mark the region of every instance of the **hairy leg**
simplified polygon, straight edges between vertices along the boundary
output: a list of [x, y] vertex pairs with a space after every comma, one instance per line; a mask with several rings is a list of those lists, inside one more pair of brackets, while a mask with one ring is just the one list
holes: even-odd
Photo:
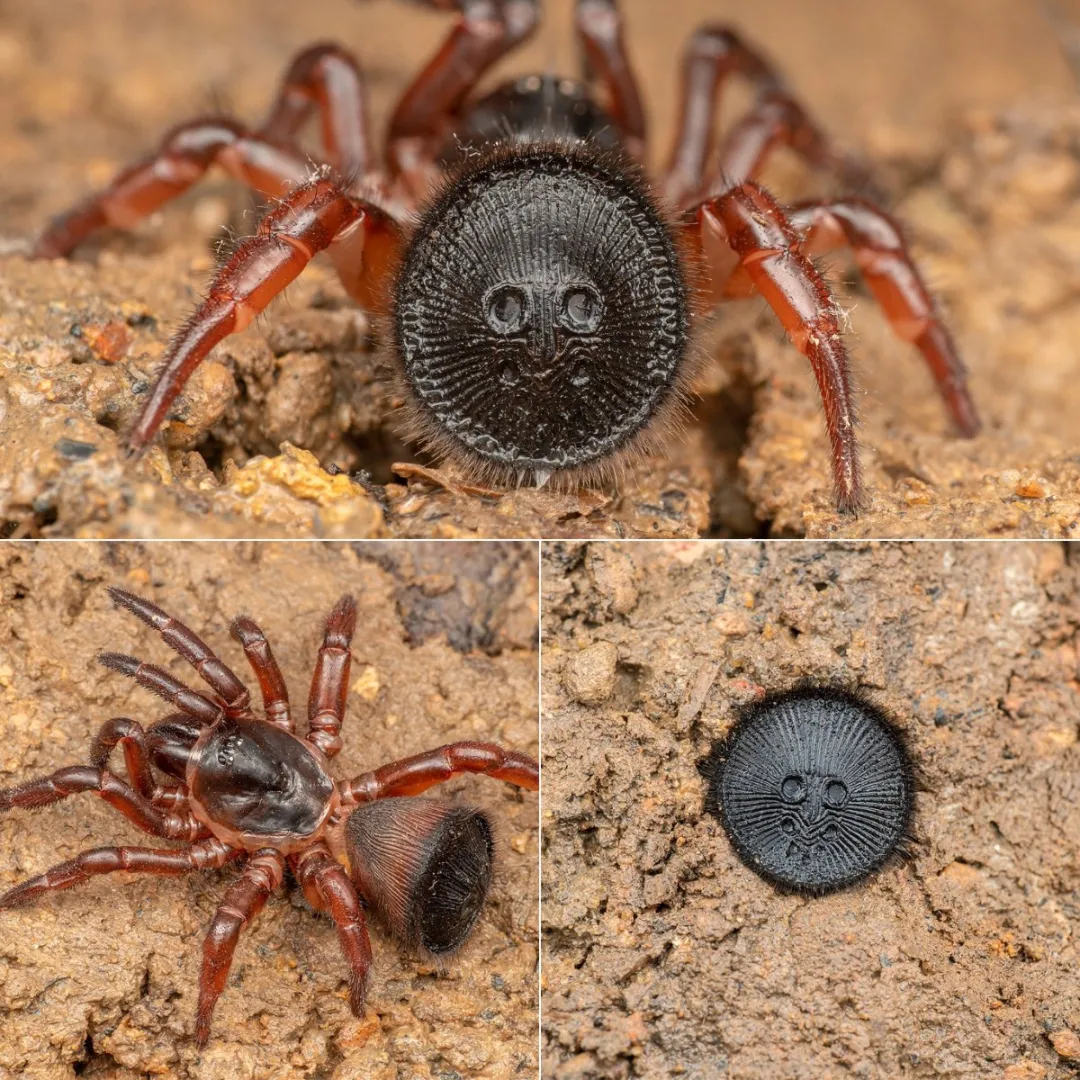
[[103, 652], [96, 659], [104, 666], [132, 678], [140, 685], [161, 697], [201, 724], [211, 724], [222, 718], [225, 714], [223, 706], [205, 695], [188, 687], [162, 668], [141, 661], [134, 657], [119, 653]]
[[[847, 183], [866, 184], [866, 173], [855, 163], [834, 148], [816, 124], [794, 98], [776, 68], [729, 27], [708, 25], [698, 28], [690, 38], [682, 63], [683, 80], [678, 131], [663, 184], [666, 195], [677, 205], [690, 205], [721, 180], [730, 185], [752, 177], [765, 153], [754, 150], [762, 141], [772, 140], [769, 145], [784, 140], [813, 163], [835, 169]], [[720, 93], [728, 78], [736, 73], [750, 81], [757, 103], [750, 115], [728, 135], [718, 168], [706, 179], [706, 170], [715, 140]], [[749, 159], [751, 168], [742, 163]]]
[[310, 171], [306, 162], [291, 151], [269, 142], [228, 118], [202, 118], [183, 124], [169, 132], [156, 152], [122, 171], [105, 189], [53, 220], [37, 241], [32, 253], [38, 258], [65, 257], [93, 232], [107, 226], [129, 228], [195, 184], [213, 164], [218, 164], [233, 177], [265, 195], [279, 197], [305, 180]]
[[777, 147], [785, 146], [793, 150], [814, 167], [830, 171], [839, 177], [845, 187], [863, 189], [870, 185], [870, 177], [862, 165], [837, 149], [794, 97], [782, 90], [775, 90], [760, 97], [746, 116], [734, 125], [725, 138], [718, 154], [713, 183], [731, 186], [756, 177], [761, 170], [769, 154]]
[[388, 147], [389, 163], [393, 171], [401, 175], [414, 195], [425, 195], [431, 178], [431, 163], [438, 143], [446, 137], [448, 122], [462, 104], [468, 93], [491, 67], [532, 33], [538, 19], [538, 0], [422, 0], [429, 6], [459, 11], [461, 17], [440, 50], [410, 84], [395, 107], [389, 126]]
[[639, 161], [645, 156], [646, 130], [644, 111], [636, 78], [626, 50], [621, 13], [615, 0], [577, 0], [575, 8], [575, 22], [590, 64], [599, 77], [607, 93], [612, 117], [624, 134], [627, 150], [634, 159]]
[[335, 861], [328, 848], [321, 843], [295, 857], [295, 871], [307, 897], [318, 901], [313, 906], [330, 914], [337, 930], [341, 949], [351, 969], [350, 992], [350, 1007], [355, 1016], [362, 1016], [368, 975], [372, 960], [372, 952], [365, 918], [356, 889], [342, 867]]
[[46, 893], [70, 888], [82, 884], [94, 876], [121, 871], [166, 876], [177, 876], [189, 872], [219, 867], [243, 854], [242, 850], [232, 848], [216, 839], [209, 839], [193, 845], [186, 851], [123, 847], [109, 847], [90, 850], [51, 868], [44, 873], [19, 884], [0, 897], [0, 909], [30, 903]]
[[196, 1042], [201, 1049], [209, 1042], [212, 1014], [227, 980], [237, 942], [243, 929], [262, 909], [273, 892], [281, 883], [284, 873], [284, 857], [271, 849], [257, 852], [250, 860], [239, 879], [230, 887], [214, 915], [204, 942], [196, 1025]]
[[346, 289], [367, 309], [376, 308], [401, 234], [396, 224], [377, 207], [350, 197], [339, 185], [322, 176], [292, 191], [261, 221], [257, 234], [244, 241], [217, 275], [207, 298], [171, 342], [157, 379], [128, 439], [132, 453], [141, 453], [159, 429], [186, 382], [214, 346], [228, 336], [245, 328], [304, 268], [318, 252], [328, 249]]
[[504, 749], [494, 744], [473, 742], [457, 742], [385, 765], [339, 785], [345, 804], [355, 804], [393, 796], [415, 795], [465, 773], [483, 774], [529, 790], [539, 790], [539, 767], [536, 761], [526, 755]]
[[259, 682], [266, 719], [290, 732], [296, 730], [291, 714], [287, 686], [267, 639], [256, 623], [245, 615], [235, 619], [231, 627], [232, 636], [241, 643], [247, 658]]
[[352, 596], [346, 594], [337, 603], [326, 621], [323, 642], [318, 652], [309, 694], [308, 707], [309, 734], [306, 739], [330, 757], [336, 756], [343, 744], [339, 734], [343, 720], [348, 691], [348, 679], [351, 663], [350, 644], [356, 625], [356, 604]]
[[863, 199], [849, 198], [840, 200], [802, 204], [788, 213], [790, 221], [803, 238], [800, 248], [811, 257], [841, 247], [849, 247], [867, 283], [898, 337], [915, 345], [923, 355], [958, 430], [967, 437], [976, 435], [982, 426], [967, 384], [967, 373], [950, 332], [941, 317], [904, 240], [900, 227], [885, 211]]
[[203, 839], [208, 835], [201, 824], [188, 812], [171, 813], [154, 805], [130, 786], [107, 770], [91, 766], [73, 766], [58, 770], [48, 776], [26, 782], [13, 788], [0, 790], [0, 812], [15, 808], [37, 809], [59, 801], [71, 795], [89, 791], [94, 792], [146, 832], [163, 838], [190, 841]]
[[827, 285], [808, 257], [799, 250], [800, 238], [771, 195], [749, 181], [704, 202], [693, 211], [692, 223], [713, 288], [713, 296], [738, 294], [727, 286], [730, 278], [741, 278], [767, 301], [798, 350], [811, 362], [821, 395], [831, 447], [836, 501], [840, 511], [856, 510], [861, 498], [860, 464], [855, 432], [856, 422], [848, 354], [841, 335], [838, 309]]
[[294, 60], [284, 77], [280, 92], [259, 134], [272, 142], [291, 145], [300, 128], [314, 111], [319, 115], [326, 160], [343, 180], [349, 182], [370, 172], [374, 166], [367, 98], [363, 78], [356, 60], [349, 52], [334, 44], [318, 44], [303, 51]]
[[159, 633], [163, 641], [188, 662], [221, 699], [226, 716], [236, 717], [250, 714], [250, 696], [246, 687], [230, 668], [220, 660], [208, 646], [186, 626], [149, 601], [116, 587], [110, 587], [108, 591], [113, 600]]

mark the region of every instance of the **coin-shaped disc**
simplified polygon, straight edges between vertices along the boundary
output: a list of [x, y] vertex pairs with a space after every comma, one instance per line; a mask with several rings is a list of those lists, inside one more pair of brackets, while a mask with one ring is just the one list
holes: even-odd
[[829, 688], [804, 688], [768, 697], [747, 711], [701, 765], [710, 785], [706, 807], [718, 816], [740, 858], [763, 878], [789, 891], [819, 895], [856, 883], [880, 867], [909, 835], [913, 806], [913, 777], [909, 757], [897, 730], [881, 711], [858, 696]]

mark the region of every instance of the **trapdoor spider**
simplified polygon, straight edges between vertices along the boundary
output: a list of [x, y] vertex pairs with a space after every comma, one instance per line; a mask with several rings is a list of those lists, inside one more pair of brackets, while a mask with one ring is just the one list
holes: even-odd
[[[785, 211], [754, 179], [771, 149], [784, 144], [857, 191], [867, 178], [826, 136], [766, 60], [728, 28], [707, 25], [694, 32], [683, 61], [681, 117], [669, 166], [651, 183], [639, 168], [647, 147], [643, 106], [626, 52], [617, 0], [576, 0], [576, 27], [606, 107], [580, 82], [548, 76], [521, 77], [476, 100], [470, 94], [491, 67], [535, 30], [540, 0], [420, 0], [461, 14], [444, 45], [406, 90], [390, 119], [385, 168], [375, 162], [361, 74], [355, 59], [336, 45], [315, 45], [293, 61], [265, 123], [253, 130], [230, 118], [201, 118], [174, 128], [155, 153], [125, 170], [101, 193], [54, 221], [35, 245], [38, 256], [65, 255], [101, 225], [129, 226], [188, 188], [213, 164], [278, 202], [217, 273], [207, 298], [173, 339], [158, 377], [127, 439], [131, 452], [144, 451], [188, 378], [217, 342], [247, 326], [319, 251], [327, 251], [348, 293], [365, 309], [387, 315], [411, 437], [485, 483], [578, 483], [605, 476], [626, 455], [658, 444], [685, 406], [696, 365], [690, 324], [720, 301], [759, 293], [768, 302], [817, 377], [831, 448], [836, 504], [847, 511], [860, 503], [861, 485], [850, 367], [836, 303], [810, 257], [847, 245], [897, 335], [921, 350], [959, 433], [971, 437], [980, 427], [960, 357], [893, 219], [871, 201], [854, 197], [806, 203]], [[712, 152], [719, 90], [732, 73], [749, 79], [756, 102]], [[314, 112], [320, 121], [327, 166], [313, 177], [294, 137]]]
[[[330, 915], [351, 973], [350, 1006], [361, 1015], [372, 956], [362, 901], [373, 909], [398, 943], [433, 959], [449, 956], [465, 942], [481, 912], [492, 878], [494, 849], [492, 823], [480, 809], [414, 797], [462, 773], [481, 773], [532, 791], [539, 788], [539, 768], [532, 758], [488, 743], [459, 742], [396, 761], [343, 782], [330, 776], [329, 761], [343, 747], [339, 733], [345, 710], [356, 609], [352, 596], [343, 596], [327, 619], [310, 687], [307, 736], [297, 735], [285, 682], [262, 630], [248, 617], [237, 618], [230, 628], [250, 662], [262, 694], [264, 717], [255, 716], [245, 684], [190, 630], [151, 602], [117, 588], [109, 589], [114, 600], [150, 626], [197, 671], [213, 693], [192, 690], [163, 669], [117, 653], [101, 653], [99, 662], [132, 678], [180, 711], [145, 728], [129, 718], [114, 718], [104, 723], [93, 742], [89, 765], [70, 767], [0, 792], [0, 810], [42, 807], [82, 791], [94, 791], [150, 835], [185, 842], [186, 849], [107, 847], [85, 852], [0, 895], [0, 910], [29, 902], [48, 892], [77, 886], [93, 876], [119, 871], [174, 876], [242, 861], [245, 866], [218, 906], [204, 943], [196, 1023], [197, 1044], [208, 1042], [214, 1007], [224, 988], [239, 935], [291, 870], [312, 908]], [[108, 769], [115, 747], [123, 749], [127, 782]]]

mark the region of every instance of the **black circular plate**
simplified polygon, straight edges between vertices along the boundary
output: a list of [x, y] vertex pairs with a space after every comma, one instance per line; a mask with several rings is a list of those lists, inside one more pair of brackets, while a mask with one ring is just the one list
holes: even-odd
[[856, 883], [883, 865], [909, 835], [913, 804], [913, 776], [909, 757], [898, 731], [881, 711], [860, 696], [830, 688], [803, 688], [771, 696], [746, 711], [700, 767], [710, 782], [706, 808], [718, 816], [741, 859], [763, 878], [789, 891], [819, 895]]

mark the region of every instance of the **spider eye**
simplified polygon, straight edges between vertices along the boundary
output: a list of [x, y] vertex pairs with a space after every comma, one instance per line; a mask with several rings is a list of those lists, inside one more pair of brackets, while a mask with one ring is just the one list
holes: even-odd
[[560, 313], [560, 321], [565, 328], [577, 333], [593, 333], [598, 329], [603, 312], [603, 302], [598, 292], [591, 286], [584, 284], [576, 284], [569, 287], [564, 293]]
[[520, 332], [526, 324], [528, 312], [525, 294], [521, 288], [512, 286], [498, 286], [489, 292], [485, 301], [485, 315], [488, 326], [494, 331], [502, 335], [508, 335]]

